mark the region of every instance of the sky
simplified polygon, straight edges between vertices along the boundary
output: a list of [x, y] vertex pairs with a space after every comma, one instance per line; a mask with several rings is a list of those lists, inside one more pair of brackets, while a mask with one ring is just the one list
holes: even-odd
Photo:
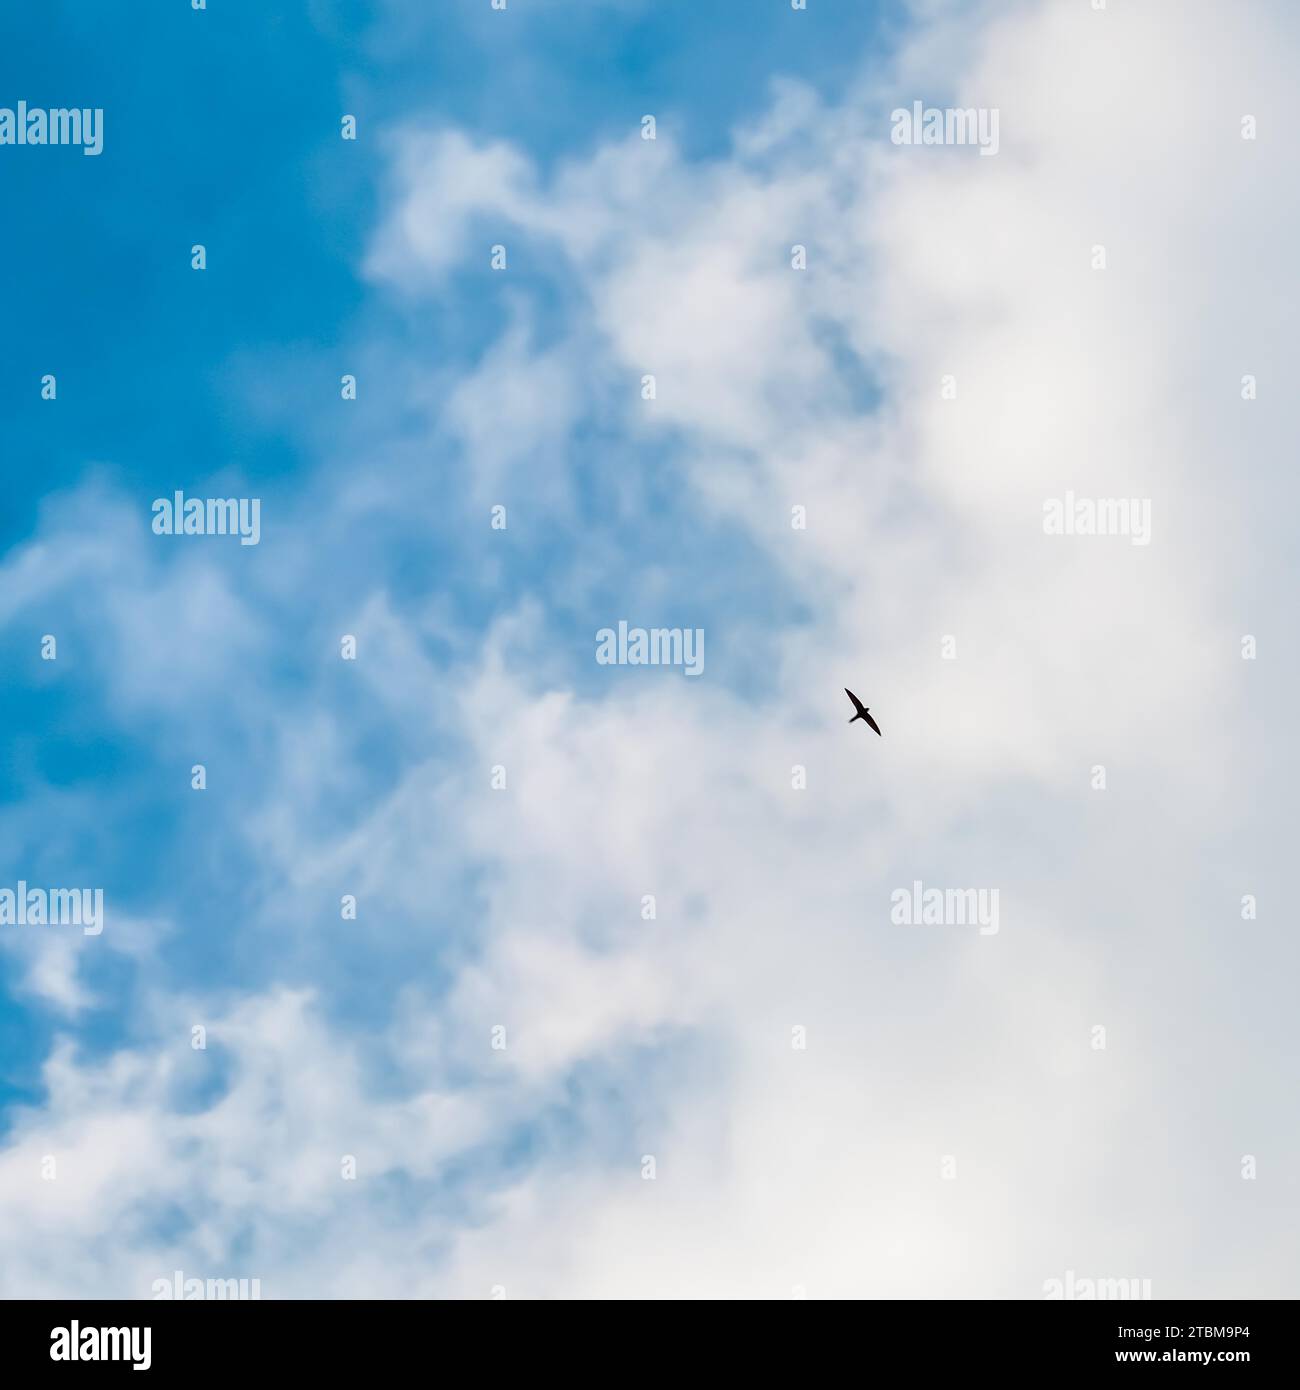
[[[1300, 17], [1284, 0], [807, 0], [507, 0], [314, 0], [300, 7], [158, 0], [133, 8], [52, 0], [0, 14], [0, 106], [102, 108], [103, 150], [3, 145], [0, 582], [0, 887], [102, 889], [103, 931], [0, 920], [0, 1295], [150, 1298], [160, 1278], [257, 1278], [263, 1298], [1036, 1298], [1074, 1278], [1148, 1280], [1156, 1298], [1300, 1296], [1300, 1139], [1289, 873], [1294, 806], [1296, 407], [1288, 383], [1300, 210], [1294, 84]], [[155, 533], [155, 499], [258, 498], [259, 540]], [[997, 112], [998, 146], [895, 143], [892, 112], [914, 105]], [[701, 669], [601, 662], [598, 633], [618, 625], [700, 632]], [[1131, 499], [1144, 534], [1052, 534], [1045, 508], [1065, 499]], [[914, 887], [978, 893], [982, 916], [905, 921]], [[884, 737], [849, 722], [848, 686], [870, 706]]]

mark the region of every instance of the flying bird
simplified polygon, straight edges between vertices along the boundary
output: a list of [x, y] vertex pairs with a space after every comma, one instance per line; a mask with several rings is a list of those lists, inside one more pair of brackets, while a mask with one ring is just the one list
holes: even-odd
[[848, 721], [851, 723], [862, 718], [879, 735], [883, 736], [879, 727], [871, 716], [868, 710], [853, 692], [845, 688], [845, 692], [850, 699], [856, 711], [855, 715]]

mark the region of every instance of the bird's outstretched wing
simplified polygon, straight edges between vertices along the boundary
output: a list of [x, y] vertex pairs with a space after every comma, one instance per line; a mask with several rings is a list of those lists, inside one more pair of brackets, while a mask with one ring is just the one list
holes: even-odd
[[845, 691], [859, 715], [866, 715], [866, 709], [858, 698], [849, 690], [845, 687]]
[[879, 727], [872, 716], [864, 710], [863, 717], [868, 724], [876, 731], [878, 735], [883, 736]]

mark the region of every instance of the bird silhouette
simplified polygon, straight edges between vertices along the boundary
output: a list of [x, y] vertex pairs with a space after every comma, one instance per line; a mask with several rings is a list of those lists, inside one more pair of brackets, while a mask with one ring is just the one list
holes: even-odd
[[848, 721], [851, 723], [862, 718], [878, 735], [883, 736], [879, 727], [871, 716], [868, 710], [853, 692], [845, 688], [845, 692], [850, 699], [856, 711], [855, 715]]

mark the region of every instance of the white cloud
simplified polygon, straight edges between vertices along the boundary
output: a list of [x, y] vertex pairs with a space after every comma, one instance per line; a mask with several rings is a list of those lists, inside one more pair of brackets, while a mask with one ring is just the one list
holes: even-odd
[[[300, 805], [316, 781], [310, 750], [281, 735], [287, 785], [263, 815], [265, 865], [298, 885], [327, 883], [333, 865], [405, 905], [458, 863], [483, 874], [453, 955], [444, 991], [415, 979], [375, 1047], [399, 1064], [409, 1094], [375, 1099], [360, 1057], [296, 994], [246, 1000], [225, 1021], [237, 1080], [215, 1109], [182, 1116], [168, 1100], [182, 1057], [131, 1051], [96, 1069], [55, 1053], [49, 1110], [23, 1122], [0, 1167], [20, 1281], [90, 1237], [87, 1281], [128, 1282], [175, 1251], [157, 1239], [143, 1266], [106, 1242], [143, 1202], [168, 1198], [203, 1220], [192, 1239], [214, 1259], [247, 1221], [268, 1291], [613, 1296], [1032, 1296], [1066, 1269], [1152, 1280], [1158, 1297], [1295, 1292], [1299, 1270], [1277, 1220], [1296, 1122], [1275, 1103], [1287, 1079], [1275, 1011], [1296, 952], [1277, 929], [1239, 921], [1236, 902], [1260, 870], [1231, 837], [1251, 838], [1270, 727], [1256, 731], [1236, 645], [1243, 622], [1282, 624], [1278, 552], [1242, 479], [1291, 505], [1288, 416], [1238, 399], [1238, 376], [1256, 367], [1283, 388], [1297, 218], [1294, 158], [1277, 131], [1298, 35], [1286, 11], [1265, 6], [1249, 26], [1204, 3], [1105, 12], [1057, 3], [989, 9], [965, 45], [924, 31], [888, 84], [833, 110], [788, 84], [726, 162], [691, 167], [668, 142], [617, 144], [544, 179], [520, 150], [421, 131], [397, 145], [398, 196], [368, 262], [373, 277], [414, 301], [477, 250], [477, 223], [516, 226], [563, 257], [581, 303], [560, 351], [512, 328], [454, 398], [447, 424], [506, 501], [528, 485], [524, 436], [562, 442], [591, 385], [628, 384], [621, 426], [670, 443], [700, 512], [742, 525], [817, 617], [784, 636], [772, 690], [759, 694], [657, 671], [613, 670], [600, 697], [577, 694], [545, 654], [535, 609], [495, 625], [439, 692], [438, 719], [461, 740], [453, 771], [430, 755], [346, 835], [322, 842]], [[1001, 108], [1001, 153], [890, 147], [886, 111], [925, 84]], [[1153, 544], [1044, 537], [1041, 501], [1064, 490], [1153, 498]], [[1001, 931], [891, 925], [888, 894], [913, 880], [1001, 889]], [[406, 728], [437, 677], [382, 604], [365, 610], [398, 693], [384, 707]], [[435, 1182], [451, 1158], [469, 1169], [474, 1215], [430, 1210], [390, 1223], [382, 1175]], [[68, 1154], [71, 1195], [31, 1196], [37, 1156]], [[868, 696], [886, 737], [847, 729], [846, 683]], [[364, 1179], [340, 1196], [336, 1160], [361, 1132]], [[1259, 148], [1238, 139], [1239, 108], [1275, 116]], [[1249, 1151], [1267, 1175], [1244, 1196], [1237, 1163]], [[521, 1128], [533, 1136], [526, 1164], [499, 1155]], [[643, 370], [661, 378], [653, 407], [634, 388]], [[789, 269], [791, 243], [809, 245], [809, 271]], [[1092, 764], [1108, 765], [1108, 791], [1089, 790]], [[1110, 269], [1089, 269], [1093, 243], [1107, 244]], [[808, 531], [789, 530], [794, 503], [808, 506]], [[491, 765], [508, 767], [508, 790], [487, 787]]]
[[[1225, 39], [1223, 13], [1204, 5], [1105, 16], [1062, 4], [1009, 9], [980, 32], [974, 66], [940, 67], [930, 35], [900, 61], [897, 87], [922, 80], [1002, 109], [1000, 156], [884, 144], [889, 97], [830, 112], [785, 89], [775, 118], [744, 137], [744, 161], [691, 169], [670, 150], [618, 144], [499, 210], [565, 249], [601, 342], [628, 374], [657, 371], [660, 400], [626, 407], [632, 426], [674, 428], [700, 497], [744, 522], [820, 604], [820, 622], [791, 640], [779, 695], [757, 709], [682, 691], [632, 698], [630, 678], [597, 707], [544, 700], [520, 715], [516, 681], [473, 690], [474, 719], [496, 731], [509, 708], [523, 785], [505, 811], [485, 803], [468, 824], [501, 865], [493, 964], [524, 1010], [568, 994], [512, 965], [582, 921], [629, 913], [618, 953], [672, 980], [662, 1018], [716, 1036], [720, 1069], [666, 1100], [661, 1184], [638, 1186], [632, 1150], [599, 1199], [557, 1165], [464, 1243], [470, 1282], [508, 1265], [536, 1292], [778, 1292], [787, 1282], [838, 1293], [1032, 1293], [1065, 1265], [1153, 1274], [1164, 1293], [1248, 1291], [1258, 1272], [1232, 1256], [1237, 1159], [1262, 1124], [1282, 1151], [1295, 1140], [1258, 1087], [1254, 1122], [1223, 1116], [1223, 1143], [1210, 1147], [1169, 1100], [1139, 1120], [1137, 1097], [1174, 1096], [1184, 1064], [1149, 956], [1194, 994], [1205, 971], [1253, 972], [1232, 892], [1208, 905], [1187, 865], [1253, 808], [1230, 771], [1239, 755], [1239, 612], [1220, 602], [1225, 585], [1251, 596], [1250, 558], [1206, 565], [1243, 526], [1239, 488], [1204, 486], [1224, 469], [1215, 445], [1243, 430], [1239, 362], [1206, 362], [1205, 344], [1224, 332], [1279, 361], [1241, 229], [1267, 225], [1274, 291], [1291, 297], [1278, 228], [1296, 225], [1283, 151], [1240, 141], [1240, 112], [1278, 109], [1295, 28], [1273, 7]], [[890, 936], [881, 893], [914, 870], [1002, 883], [1011, 914], [1000, 939]], [[1042, 535], [1042, 501], [1065, 491], [1152, 498], [1153, 545]], [[866, 419], [815, 330], [834, 325], [886, 391], [880, 415]], [[877, 746], [844, 741], [837, 690], [848, 674], [866, 681], [888, 737]], [[697, 918], [645, 930], [629, 910], [648, 879], [708, 903]], [[1294, 1286], [1295, 1263], [1257, 1226], [1252, 1254], [1271, 1279]], [[784, 1030], [804, 1017], [827, 1042], [799, 1059], [779, 1057]], [[1188, 1238], [1178, 1197], [1219, 1184], [1199, 1238]], [[390, 271], [418, 282], [422, 253], [389, 237]], [[1215, 933], [1207, 955], [1180, 961], [1180, 924]], [[641, 979], [622, 1005], [629, 1029], [646, 1026], [638, 1004], [664, 990]], [[1110, 1052], [1091, 1054], [1086, 1033], [1099, 1018], [1117, 1020]], [[972, 1164], [951, 1188], [936, 1178], [942, 1152]], [[804, 799], [783, 788], [793, 761], [813, 769]], [[791, 502], [809, 505], [810, 531], [792, 535], [785, 522]], [[616, 978], [608, 973], [587, 1017], [606, 1018]], [[792, 242], [810, 245], [806, 277], [787, 267]], [[1105, 799], [1088, 789], [1093, 763], [1109, 767]], [[958, 661], [939, 661], [942, 634], [958, 637]], [[1107, 245], [1108, 271], [1090, 269], [1093, 244]], [[1195, 1025], [1228, 1046], [1211, 1011]], [[958, 378], [958, 401], [939, 398], [945, 373]], [[1281, 462], [1276, 433], [1257, 457]]]

